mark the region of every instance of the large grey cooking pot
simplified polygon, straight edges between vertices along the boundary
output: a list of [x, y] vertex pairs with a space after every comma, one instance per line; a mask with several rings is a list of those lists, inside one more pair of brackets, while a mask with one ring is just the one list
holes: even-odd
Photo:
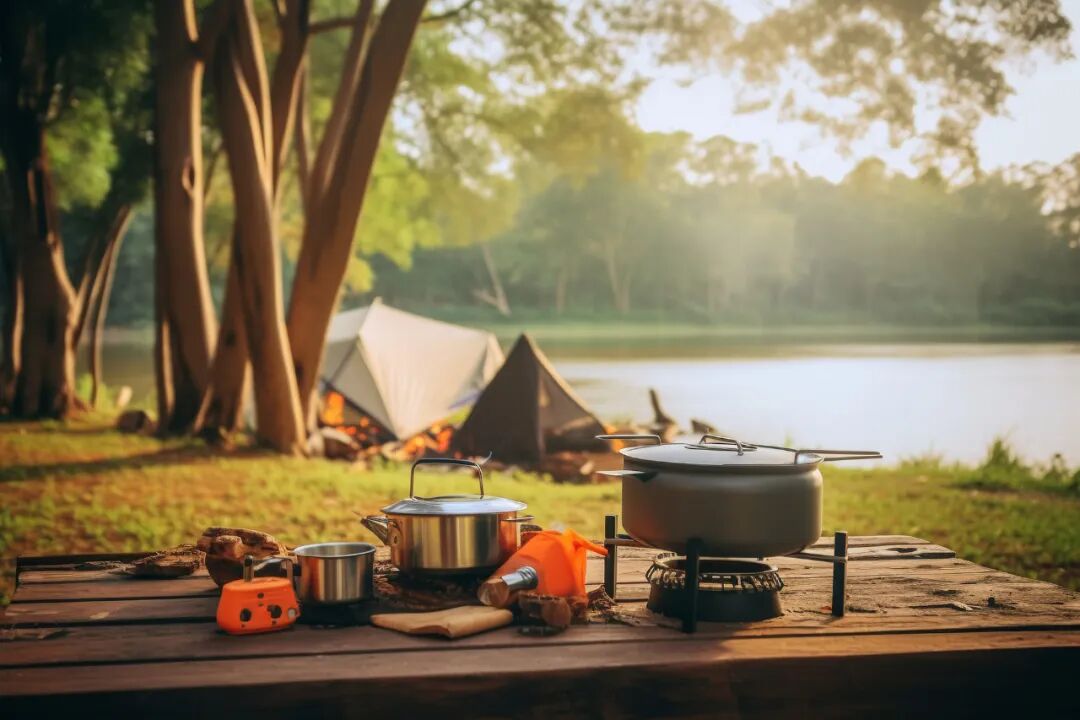
[[648, 441], [652, 443], [621, 448], [624, 469], [600, 473], [622, 478], [622, 525], [630, 536], [645, 545], [684, 553], [688, 540], [695, 538], [701, 540], [703, 554], [724, 557], [762, 557], [784, 555], [802, 550], [820, 537], [823, 481], [819, 466], [824, 461], [881, 458], [877, 451], [799, 450], [785, 447], [746, 443], [730, 438], [706, 434], [696, 443], [663, 444], [657, 435], [598, 435], [599, 440]]
[[[425, 575], [456, 574], [486, 574], [497, 568], [517, 550], [520, 537], [519, 524], [535, 519], [531, 516], [519, 516], [518, 512], [526, 507], [526, 503], [484, 494], [483, 471], [478, 464], [467, 460], [430, 458], [416, 461], [411, 470], [409, 497], [382, 508], [383, 516], [363, 516], [360, 522], [390, 548], [392, 563], [404, 573]], [[479, 482], [480, 495], [444, 495], [433, 497], [417, 497], [414, 491], [415, 470], [420, 465], [455, 465], [472, 468]]]

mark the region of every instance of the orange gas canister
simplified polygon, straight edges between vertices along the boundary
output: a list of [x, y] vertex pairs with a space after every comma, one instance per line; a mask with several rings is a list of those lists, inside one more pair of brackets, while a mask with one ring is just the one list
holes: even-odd
[[494, 577], [501, 577], [515, 572], [524, 567], [531, 567], [537, 574], [536, 593], [565, 597], [586, 595], [585, 582], [586, 552], [590, 550], [600, 555], [607, 555], [606, 548], [588, 540], [572, 530], [561, 532], [549, 530], [536, 533], [494, 573]]
[[287, 577], [254, 577], [255, 566], [253, 557], [249, 555], [244, 559], [244, 578], [226, 583], [223, 587], [216, 614], [217, 625], [230, 634], [250, 634], [280, 630], [292, 625], [299, 616], [300, 612], [292, 581], [292, 566], [289, 558], [271, 558], [267, 560], [283, 560], [288, 566]]

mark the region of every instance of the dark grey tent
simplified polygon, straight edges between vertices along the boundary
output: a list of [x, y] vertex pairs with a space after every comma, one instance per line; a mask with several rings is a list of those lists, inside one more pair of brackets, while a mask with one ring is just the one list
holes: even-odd
[[486, 455], [491, 452], [497, 459], [510, 462], [539, 461], [545, 453], [563, 450], [607, 449], [603, 442], [595, 440], [594, 435], [605, 433], [603, 426], [560, 376], [528, 335], [521, 334], [503, 365], [489, 383], [476, 402], [470, 414], [454, 436], [453, 449], [468, 455]]

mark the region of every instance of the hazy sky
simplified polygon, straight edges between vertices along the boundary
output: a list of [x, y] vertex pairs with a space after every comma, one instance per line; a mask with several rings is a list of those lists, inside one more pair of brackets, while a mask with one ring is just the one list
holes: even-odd
[[[684, 88], [675, 73], [653, 69], [644, 73], [657, 78], [642, 96], [637, 109], [637, 119], [645, 130], [662, 131], [687, 130], [700, 139], [721, 133], [737, 140], [765, 145], [778, 155], [797, 161], [809, 172], [839, 180], [861, 156], [876, 155], [886, 159], [895, 167], [910, 171], [910, 157], [914, 147], [890, 148], [882, 131], [855, 145], [853, 156], [845, 157], [813, 128], [794, 123], [780, 123], [770, 112], [736, 116], [732, 111], [736, 84], [721, 75], [703, 76]], [[1007, 115], [984, 119], [975, 136], [986, 169], [1038, 160], [1056, 163], [1080, 150], [1080, 57], [1056, 64], [1043, 56], [1023, 67], [1010, 66], [1006, 71], [1016, 92], [1007, 102]], [[1080, 0], [1063, 0], [1062, 4], [1074, 27], [1071, 41], [1075, 56], [1080, 56]], [[736, 14], [755, 12], [751, 3], [735, 2]]]

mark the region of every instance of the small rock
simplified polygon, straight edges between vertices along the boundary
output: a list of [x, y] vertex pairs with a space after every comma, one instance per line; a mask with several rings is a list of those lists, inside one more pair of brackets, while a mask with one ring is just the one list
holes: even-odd
[[352, 461], [356, 459], [361, 449], [359, 444], [354, 437], [334, 428], [325, 427], [319, 429], [316, 434], [320, 436], [324, 450], [323, 455], [328, 459], [342, 459]]
[[130, 410], [122, 413], [117, 420], [116, 427], [120, 432], [128, 433], [151, 434], [156, 430], [156, 424], [146, 411], [140, 410]]

